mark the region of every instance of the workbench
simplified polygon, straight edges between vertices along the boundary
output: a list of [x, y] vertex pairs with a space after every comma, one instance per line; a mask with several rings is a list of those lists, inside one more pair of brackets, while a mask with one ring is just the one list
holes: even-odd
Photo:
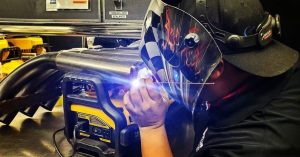
[[[9, 127], [0, 123], [0, 157], [54, 157], [58, 156], [55, 151], [53, 143], [52, 136], [55, 131], [64, 127], [64, 123], [63, 112], [62, 107], [55, 107], [52, 112], [47, 111], [40, 107], [37, 113], [31, 118], [19, 113]], [[58, 133], [56, 138], [57, 142], [60, 147], [62, 152], [67, 155], [72, 153], [71, 147], [64, 137], [63, 131]]]

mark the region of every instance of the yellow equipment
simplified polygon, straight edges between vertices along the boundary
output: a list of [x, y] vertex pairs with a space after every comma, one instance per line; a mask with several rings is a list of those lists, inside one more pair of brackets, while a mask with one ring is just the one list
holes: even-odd
[[[38, 55], [40, 55], [46, 52], [46, 47], [47, 49], [48, 45], [43, 43], [43, 39], [40, 37], [25, 37], [13, 38], [5, 39], [4, 36], [0, 39], [0, 48], [1, 56], [0, 60], [2, 65], [0, 71], [0, 81], [3, 79], [24, 63], [24, 60], [27, 60], [32, 58]], [[40, 106], [34, 106], [24, 109], [22, 109], [21, 112], [26, 115], [30, 117], [31, 117], [35, 114], [39, 107]], [[52, 110], [55, 102], [51, 102], [43, 104], [41, 106], [48, 110]], [[63, 104], [62, 100], [62, 96], [56, 103], [55, 105], [60, 106]]]
[[1, 70], [2, 72], [0, 75], [2, 79], [13, 71], [25, 62], [22, 60], [27, 60], [36, 56], [46, 53], [46, 48], [48, 48], [48, 45], [43, 43], [43, 39], [40, 37], [17, 37], [5, 39], [5, 36], [0, 36], [0, 59], [2, 66]]
[[137, 145], [139, 144], [138, 129], [137, 125], [131, 124], [128, 115], [124, 109], [122, 109], [122, 105], [117, 101], [112, 101], [106, 86], [107, 84], [102, 82], [101, 77], [97, 75], [82, 73], [69, 73], [65, 75], [62, 85], [64, 100], [65, 132], [65, 136], [70, 139], [74, 139], [74, 150], [79, 154], [80, 154], [104, 157], [136, 157], [140, 152]]
[[4, 36], [0, 36], [0, 50], [1, 56], [0, 60], [1, 62], [5, 61], [8, 57], [9, 55], [9, 51], [7, 49], [10, 47], [7, 41], [8, 40], [5, 40]]
[[3, 35], [2, 37], [1, 35], [0, 40], [0, 55], [1, 69], [0, 80], [4, 78], [7, 75], [11, 73], [11, 72], [22, 64], [23, 64], [23, 61], [21, 59], [21, 53], [19, 48], [17, 47], [10, 47], [8, 42]]
[[11, 44], [11, 45], [19, 47], [21, 50], [22, 55], [22, 59], [29, 59], [36, 56], [46, 53], [48, 48], [49, 48], [48, 44], [44, 44], [43, 41], [44, 40], [40, 37], [13, 37], [15, 38], [10, 38], [6, 40]]

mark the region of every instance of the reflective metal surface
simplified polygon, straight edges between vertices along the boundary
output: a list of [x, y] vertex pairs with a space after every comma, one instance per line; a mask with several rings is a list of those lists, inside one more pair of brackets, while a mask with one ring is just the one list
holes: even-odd
[[[8, 35], [43, 35], [47, 36], [51, 35], [68, 36], [93, 36], [119, 38], [132, 38], [139, 39], [140, 37], [143, 20], [146, 11], [150, 0], [140, 0], [138, 1], [132, 0], [124, 2], [123, 10], [116, 11], [115, 5], [113, 1], [105, 3], [105, 1], [99, 0], [94, 0], [90, 1], [90, 10], [78, 10], [58, 9], [60, 10], [50, 12], [46, 10], [46, 0], [29, 0], [25, 1], [13, 0], [5, 0], [1, 1], [0, 10], [0, 33]], [[112, 18], [112, 14], [122, 14], [126, 13], [126, 18]]]
[[87, 70], [100, 72], [103, 74], [109, 74], [109, 78], [114, 78], [111, 76], [122, 76], [126, 78], [128, 78], [130, 74], [131, 67], [135, 64], [143, 61], [135, 56], [129, 57], [130, 56], [124, 57], [105, 55], [99, 56], [90, 54], [76, 53], [68, 52], [70, 53], [60, 53], [56, 58], [56, 65], [60, 70], [65, 71], [78, 71]]
[[63, 36], [95, 36], [102, 37], [121, 38], [125, 38], [140, 39], [142, 28], [142, 22], [128, 23], [89, 23], [84, 25], [75, 21], [71, 24], [65, 25], [67, 24], [62, 25], [58, 23], [47, 24], [43, 24], [43, 22], [28, 22], [24, 21], [20, 22], [0, 21], [0, 33], [8, 35], [39, 35], [52, 36], [56, 35]]
[[[29, 118], [19, 113], [15, 120], [14, 120], [10, 126], [7, 126], [0, 124], [0, 156], [3, 157], [53, 157], [57, 156], [52, 141], [52, 134], [57, 130], [64, 127], [63, 111], [61, 107], [56, 107], [52, 113], [40, 108], [33, 118]], [[70, 155], [71, 148], [65, 139], [61, 131], [57, 136], [57, 141], [65, 155]]]
[[[9, 127], [0, 123], [0, 157], [57, 157], [53, 143], [52, 136], [55, 131], [64, 127], [64, 123], [63, 112], [62, 107], [55, 107], [52, 112], [47, 111], [41, 108], [40, 108], [33, 118], [29, 118], [24, 115], [19, 113]], [[192, 118], [189, 111], [184, 108], [177, 105], [172, 105], [167, 114], [166, 123], [166, 127], [168, 134], [169, 141], [175, 157], [182, 157], [188, 155], [191, 151], [193, 144], [194, 135], [193, 128]], [[57, 135], [56, 140], [63, 155], [68, 156], [72, 155], [72, 149], [64, 137], [63, 132], [59, 132]], [[74, 156], [78, 157], [81, 155], [76, 155]]]

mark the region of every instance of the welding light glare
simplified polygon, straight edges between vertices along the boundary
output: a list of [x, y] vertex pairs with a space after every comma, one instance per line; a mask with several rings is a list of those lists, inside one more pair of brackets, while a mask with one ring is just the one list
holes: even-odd
[[131, 81], [131, 86], [135, 88], [138, 88], [140, 86], [140, 82], [139, 79], [135, 79]]

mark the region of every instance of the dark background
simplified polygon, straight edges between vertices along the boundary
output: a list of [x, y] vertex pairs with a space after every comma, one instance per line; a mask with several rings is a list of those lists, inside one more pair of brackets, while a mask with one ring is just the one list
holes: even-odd
[[299, 31], [300, 27], [300, 4], [299, 0], [261, 0], [262, 3], [265, 9], [266, 10], [273, 14], [277, 13], [281, 16], [282, 34], [281, 38], [280, 40], [284, 43], [297, 50], [300, 51], [300, 39], [299, 41], [300, 33]]
[[[279, 40], [291, 47], [299, 51], [300, 51], [300, 41], [299, 39], [300, 35], [299, 31], [300, 27], [300, 1], [298, 0], [260, 0], [263, 5], [264, 9], [272, 14], [279, 14], [281, 18], [282, 31], [282, 35], [280, 39]], [[182, 0], [163, 0], [167, 3], [171, 4], [172, 5], [176, 5], [180, 1]]]

